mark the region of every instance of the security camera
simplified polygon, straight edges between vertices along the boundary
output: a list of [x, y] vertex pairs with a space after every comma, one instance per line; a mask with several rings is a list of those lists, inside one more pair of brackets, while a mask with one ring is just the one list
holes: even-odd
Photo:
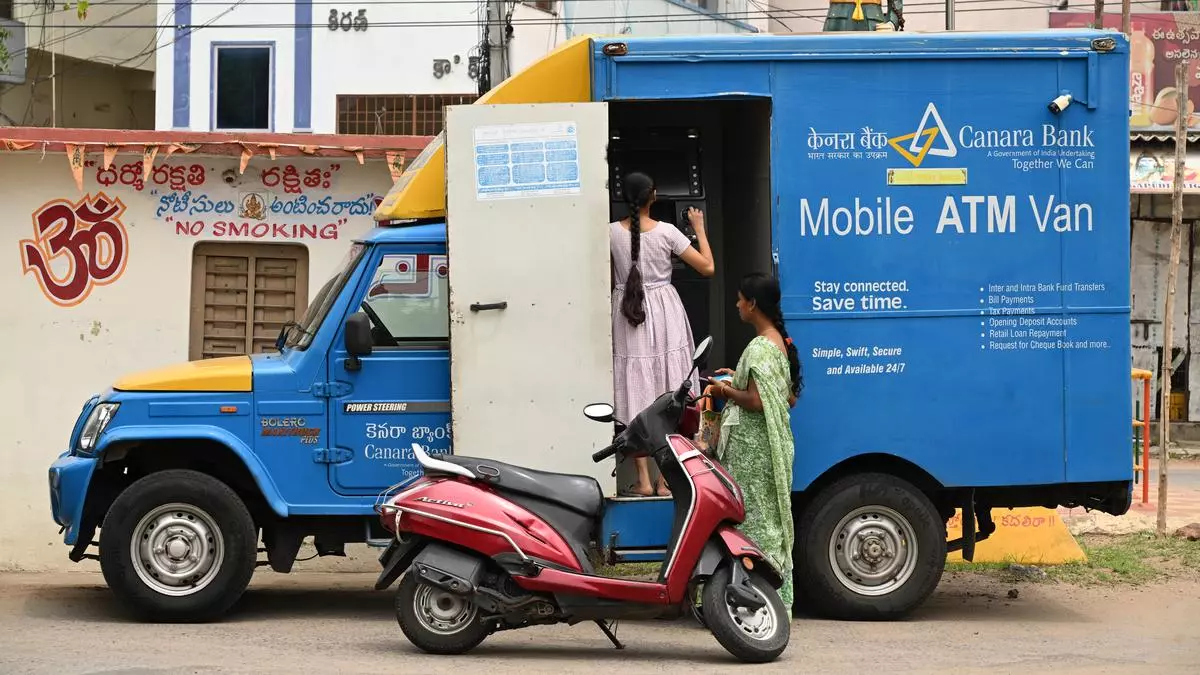
[[1071, 104], [1073, 97], [1069, 94], [1062, 94], [1051, 101], [1047, 108], [1054, 114], [1059, 114]]
[[223, 181], [227, 184], [233, 185], [237, 179], [237, 174], [232, 169], [228, 169], [223, 171], [221, 176]]

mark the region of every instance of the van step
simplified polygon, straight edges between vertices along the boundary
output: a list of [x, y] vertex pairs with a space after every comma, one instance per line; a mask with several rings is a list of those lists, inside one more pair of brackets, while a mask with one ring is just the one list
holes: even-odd
[[392, 540], [391, 538], [384, 538], [382, 539], [367, 539], [366, 544], [371, 547], [378, 548], [387, 548], [391, 544]]

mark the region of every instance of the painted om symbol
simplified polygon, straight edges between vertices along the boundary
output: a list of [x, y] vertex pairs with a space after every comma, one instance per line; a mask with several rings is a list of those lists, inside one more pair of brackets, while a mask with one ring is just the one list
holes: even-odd
[[[121, 276], [127, 260], [128, 237], [120, 218], [126, 207], [119, 199], [111, 199], [102, 192], [94, 197], [90, 194], [74, 204], [62, 199], [48, 202], [34, 213], [34, 238], [20, 241], [24, 273], [33, 273], [43, 292], [51, 302], [62, 307], [73, 307], [86, 299], [95, 286], [107, 285]], [[65, 260], [56, 271], [51, 265], [56, 259]]]

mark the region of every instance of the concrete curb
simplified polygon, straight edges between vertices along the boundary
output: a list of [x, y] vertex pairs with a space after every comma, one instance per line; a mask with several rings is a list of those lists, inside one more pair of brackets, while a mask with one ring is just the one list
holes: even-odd
[[[1200, 448], [1194, 447], [1188, 447], [1180, 446], [1172, 443], [1168, 445], [1168, 454], [1170, 459], [1185, 460], [1200, 460]], [[1161, 455], [1160, 451], [1158, 446], [1151, 446], [1149, 452], [1149, 456], [1154, 459], [1158, 459]]]

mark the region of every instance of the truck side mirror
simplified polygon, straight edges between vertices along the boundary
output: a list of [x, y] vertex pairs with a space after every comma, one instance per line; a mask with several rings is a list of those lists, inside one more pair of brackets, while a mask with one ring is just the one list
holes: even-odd
[[346, 318], [344, 336], [344, 345], [349, 355], [345, 362], [346, 370], [356, 371], [361, 368], [360, 357], [370, 355], [373, 348], [373, 342], [370, 325], [370, 320], [364, 312], [357, 312]]

